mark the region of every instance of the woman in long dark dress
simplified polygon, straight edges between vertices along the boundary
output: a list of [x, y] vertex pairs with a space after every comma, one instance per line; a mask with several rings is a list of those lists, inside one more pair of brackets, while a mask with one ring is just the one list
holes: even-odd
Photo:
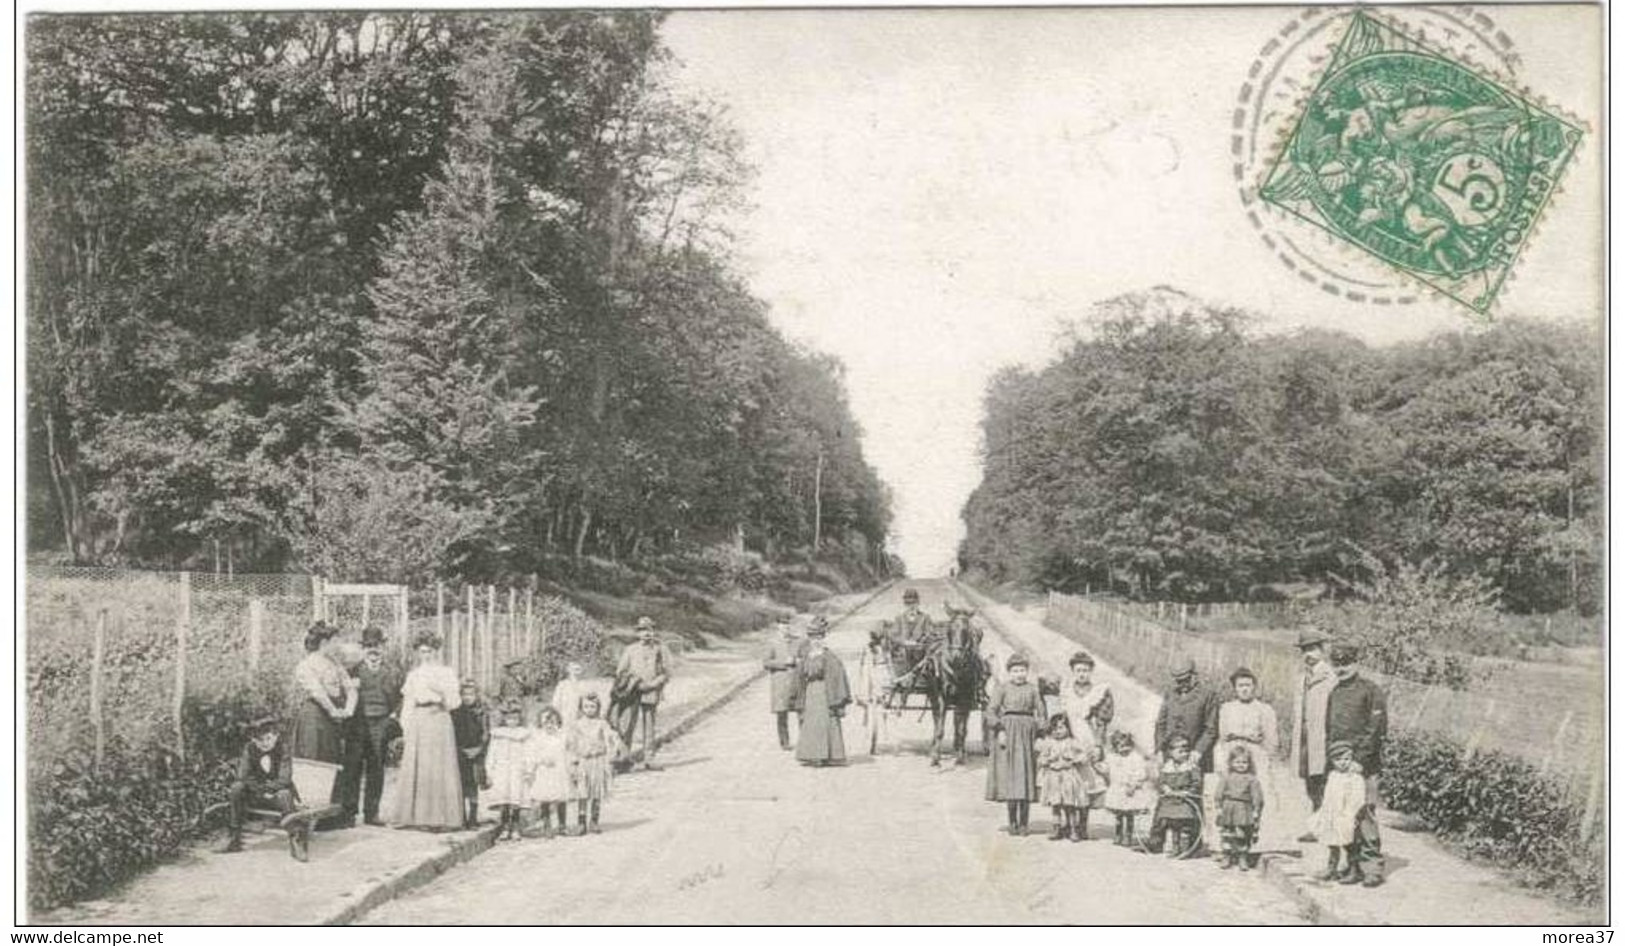
[[290, 756], [340, 765], [343, 761], [341, 723], [354, 712], [358, 690], [336, 657], [336, 630], [318, 621], [308, 629], [304, 644], [307, 654], [294, 669], [295, 696], [302, 698], [295, 712], [289, 746]]
[[797, 664], [794, 704], [800, 715], [801, 721], [795, 757], [805, 765], [845, 764], [846, 754], [840, 721], [851, 698], [850, 687], [844, 666], [836, 655], [825, 646], [827, 620], [820, 616], [814, 619], [807, 632], [807, 645]]
[[997, 688], [987, 704], [986, 715], [998, 737], [988, 767], [987, 800], [1004, 802], [1007, 806], [1008, 832], [1013, 835], [1027, 834], [1031, 802], [1038, 797], [1038, 770], [1035, 751], [1036, 734], [1044, 720], [1044, 702], [1037, 685], [1028, 680], [1029, 664], [1025, 656], [1016, 653], [1007, 660], [1008, 680]]

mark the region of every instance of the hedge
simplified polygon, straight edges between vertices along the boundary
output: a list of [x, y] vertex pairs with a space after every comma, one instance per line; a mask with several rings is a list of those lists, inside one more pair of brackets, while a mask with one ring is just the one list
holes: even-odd
[[1418, 729], [1391, 733], [1385, 745], [1381, 789], [1387, 806], [1418, 818], [1430, 830], [1471, 856], [1484, 859], [1510, 871], [1522, 884], [1586, 903], [1598, 903], [1603, 893], [1604, 834], [1600, 824], [1588, 824], [1584, 806], [1566, 792], [1566, 782], [1545, 775], [1525, 761], [1499, 751], [1477, 752], [1446, 736]]
[[176, 854], [196, 835], [195, 826], [205, 807], [225, 799], [234, 774], [235, 755], [246, 736], [247, 723], [266, 709], [247, 696], [221, 699], [189, 698], [182, 711], [187, 752], [184, 759], [156, 740], [139, 747], [116, 737], [108, 743], [101, 767], [96, 766], [89, 751], [69, 751], [29, 776], [29, 904], [35, 910], [47, 909], [99, 894]]

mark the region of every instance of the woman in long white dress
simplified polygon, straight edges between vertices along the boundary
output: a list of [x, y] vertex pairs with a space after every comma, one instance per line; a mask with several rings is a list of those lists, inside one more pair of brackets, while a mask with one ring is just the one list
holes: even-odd
[[441, 641], [432, 634], [424, 634], [416, 640], [417, 665], [407, 676], [402, 687], [402, 720], [404, 751], [395, 786], [390, 822], [396, 826], [451, 830], [463, 827], [463, 800], [451, 714], [461, 704], [458, 679], [454, 670], [440, 662]]

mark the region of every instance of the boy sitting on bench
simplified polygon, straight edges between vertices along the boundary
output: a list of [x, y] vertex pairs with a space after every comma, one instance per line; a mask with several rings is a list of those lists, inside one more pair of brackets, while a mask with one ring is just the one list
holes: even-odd
[[[249, 726], [249, 740], [240, 756], [236, 778], [230, 789], [229, 829], [230, 838], [222, 853], [240, 852], [243, 848], [242, 835], [244, 816], [252, 809], [279, 811], [286, 826], [289, 816], [295, 812], [298, 799], [293, 780], [292, 759], [279, 737], [276, 717], [267, 716], [256, 719]], [[293, 856], [301, 860], [308, 844], [308, 823], [290, 827], [290, 844]]]

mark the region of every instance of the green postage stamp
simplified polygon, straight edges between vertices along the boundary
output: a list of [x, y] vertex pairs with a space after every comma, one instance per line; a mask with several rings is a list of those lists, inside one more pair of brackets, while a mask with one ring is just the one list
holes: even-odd
[[1325, 230], [1480, 313], [1488, 312], [1582, 138], [1581, 129], [1517, 93], [1432, 49], [1362, 11], [1353, 15], [1346, 33], [1259, 191], [1261, 198]]

